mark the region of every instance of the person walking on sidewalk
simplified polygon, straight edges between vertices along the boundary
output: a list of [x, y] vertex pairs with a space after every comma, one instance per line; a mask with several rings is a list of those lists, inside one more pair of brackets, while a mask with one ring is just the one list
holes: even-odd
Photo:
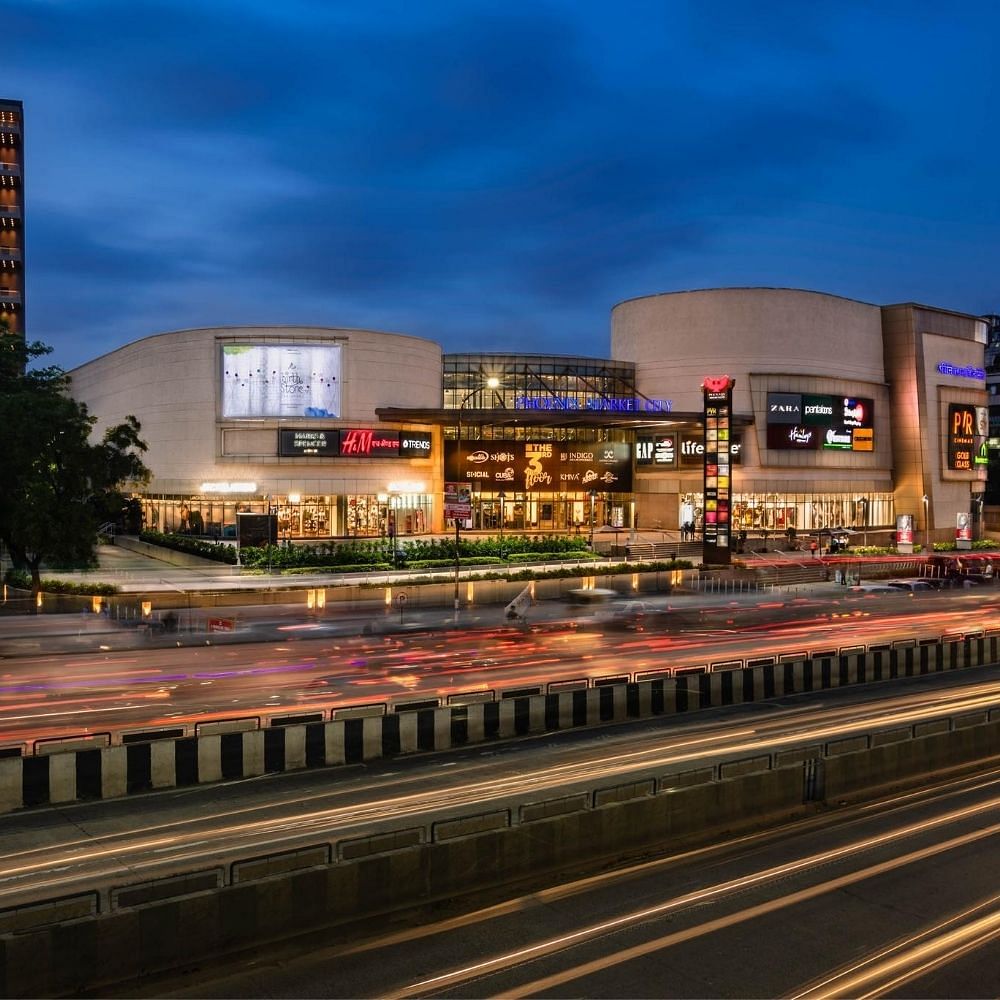
[[815, 539], [810, 542], [810, 547], [811, 557], [814, 558], [816, 557], [818, 545]]

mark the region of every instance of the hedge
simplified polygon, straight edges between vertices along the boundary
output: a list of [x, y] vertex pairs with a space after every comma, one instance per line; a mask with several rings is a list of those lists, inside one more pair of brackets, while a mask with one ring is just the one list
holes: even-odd
[[[67, 594], [89, 596], [105, 596], [117, 594], [121, 591], [117, 585], [97, 582], [84, 582], [68, 581], [42, 578], [41, 583], [42, 592], [52, 594]], [[32, 582], [30, 574], [20, 570], [9, 569], [5, 576], [5, 581], [12, 587], [30, 592], [32, 588]]]

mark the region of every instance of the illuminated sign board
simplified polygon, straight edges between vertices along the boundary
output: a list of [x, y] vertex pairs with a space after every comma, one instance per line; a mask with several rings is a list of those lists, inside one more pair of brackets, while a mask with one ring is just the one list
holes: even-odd
[[430, 457], [432, 448], [432, 436], [430, 432], [402, 431], [400, 435], [399, 453], [400, 457]]
[[[682, 433], [679, 437], [679, 445], [678, 450], [680, 466], [701, 466], [703, 462], [704, 451], [705, 447], [703, 438], [703, 434], [696, 436]], [[730, 432], [730, 460], [732, 464], [741, 464], [742, 442], [742, 436]]]
[[976, 447], [977, 408], [973, 405], [951, 403], [948, 407], [947, 464], [949, 469], [957, 471], [972, 471], [975, 463]]
[[978, 380], [985, 380], [986, 374], [984, 369], [974, 366], [956, 366], [944, 361], [937, 364], [937, 371], [943, 375], [973, 379]]
[[767, 445], [768, 449], [785, 450], [815, 450], [819, 448], [823, 433], [819, 427], [809, 427], [797, 424], [769, 423], [767, 427]]
[[600, 396], [587, 396], [540, 394], [519, 394], [514, 396], [514, 409], [525, 410], [558, 410], [649, 413], [653, 412], [670, 413], [672, 409], [672, 400], [664, 399], [648, 399], [639, 397], [627, 398], [608, 398]]
[[339, 431], [340, 439], [339, 454], [344, 457], [398, 457], [400, 448], [400, 431], [385, 431], [368, 428], [360, 429], [343, 429]]
[[802, 423], [808, 425], [816, 425], [825, 426], [839, 423], [839, 415], [836, 398], [829, 396], [803, 395], [801, 408], [802, 412]]
[[780, 393], [767, 393], [767, 423], [798, 424], [802, 421], [802, 398], [800, 394]]
[[280, 429], [279, 434], [279, 455], [284, 457], [311, 456], [335, 456], [339, 454], [338, 432], [334, 430], [308, 429], [297, 430], [291, 429]]
[[767, 393], [767, 447], [776, 450], [823, 450], [873, 451], [874, 402], [871, 398], [789, 393]]
[[446, 441], [445, 446], [445, 477], [447, 481], [464, 483], [479, 482], [483, 489], [512, 490], [528, 492], [575, 492], [596, 489], [603, 492], [632, 492], [632, 459], [631, 446], [623, 442], [588, 443], [564, 442], [489, 442], [487, 447], [477, 447], [463, 442], [461, 449], [456, 441]]
[[341, 348], [338, 344], [222, 344], [220, 378], [221, 416], [226, 419], [293, 418], [340, 418]]
[[730, 444], [733, 379], [728, 376], [706, 377], [702, 384], [704, 405], [703, 412], [703, 495], [704, 499], [703, 528], [703, 561], [707, 564], [725, 565], [731, 561], [731, 510], [732, 470]]
[[677, 459], [677, 438], [674, 433], [658, 435], [638, 437], [636, 441], [636, 466], [646, 466], [675, 467]]
[[854, 428], [851, 432], [852, 450], [857, 451], [872, 452], [874, 449], [873, 430], [870, 428]]

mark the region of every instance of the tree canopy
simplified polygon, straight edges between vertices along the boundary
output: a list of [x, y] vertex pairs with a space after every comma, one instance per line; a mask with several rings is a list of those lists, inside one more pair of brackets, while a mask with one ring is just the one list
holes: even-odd
[[29, 342], [0, 324], [0, 538], [17, 567], [31, 572], [34, 592], [40, 588], [40, 564], [81, 566], [93, 564], [98, 526], [118, 519], [126, 500], [124, 492], [130, 484], [146, 481], [150, 475], [140, 456], [146, 449], [136, 417], [128, 415], [122, 423], [107, 428], [99, 440], [92, 440], [96, 420], [85, 405], [71, 398], [69, 377], [59, 366], [37, 366], [33, 364], [51, 350], [40, 342]]

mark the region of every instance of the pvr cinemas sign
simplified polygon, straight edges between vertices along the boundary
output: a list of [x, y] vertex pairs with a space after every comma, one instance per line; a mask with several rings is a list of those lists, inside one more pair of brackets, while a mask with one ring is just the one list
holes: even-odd
[[972, 471], [975, 465], [976, 445], [976, 409], [974, 405], [950, 403], [948, 407], [948, 469], [958, 471]]

